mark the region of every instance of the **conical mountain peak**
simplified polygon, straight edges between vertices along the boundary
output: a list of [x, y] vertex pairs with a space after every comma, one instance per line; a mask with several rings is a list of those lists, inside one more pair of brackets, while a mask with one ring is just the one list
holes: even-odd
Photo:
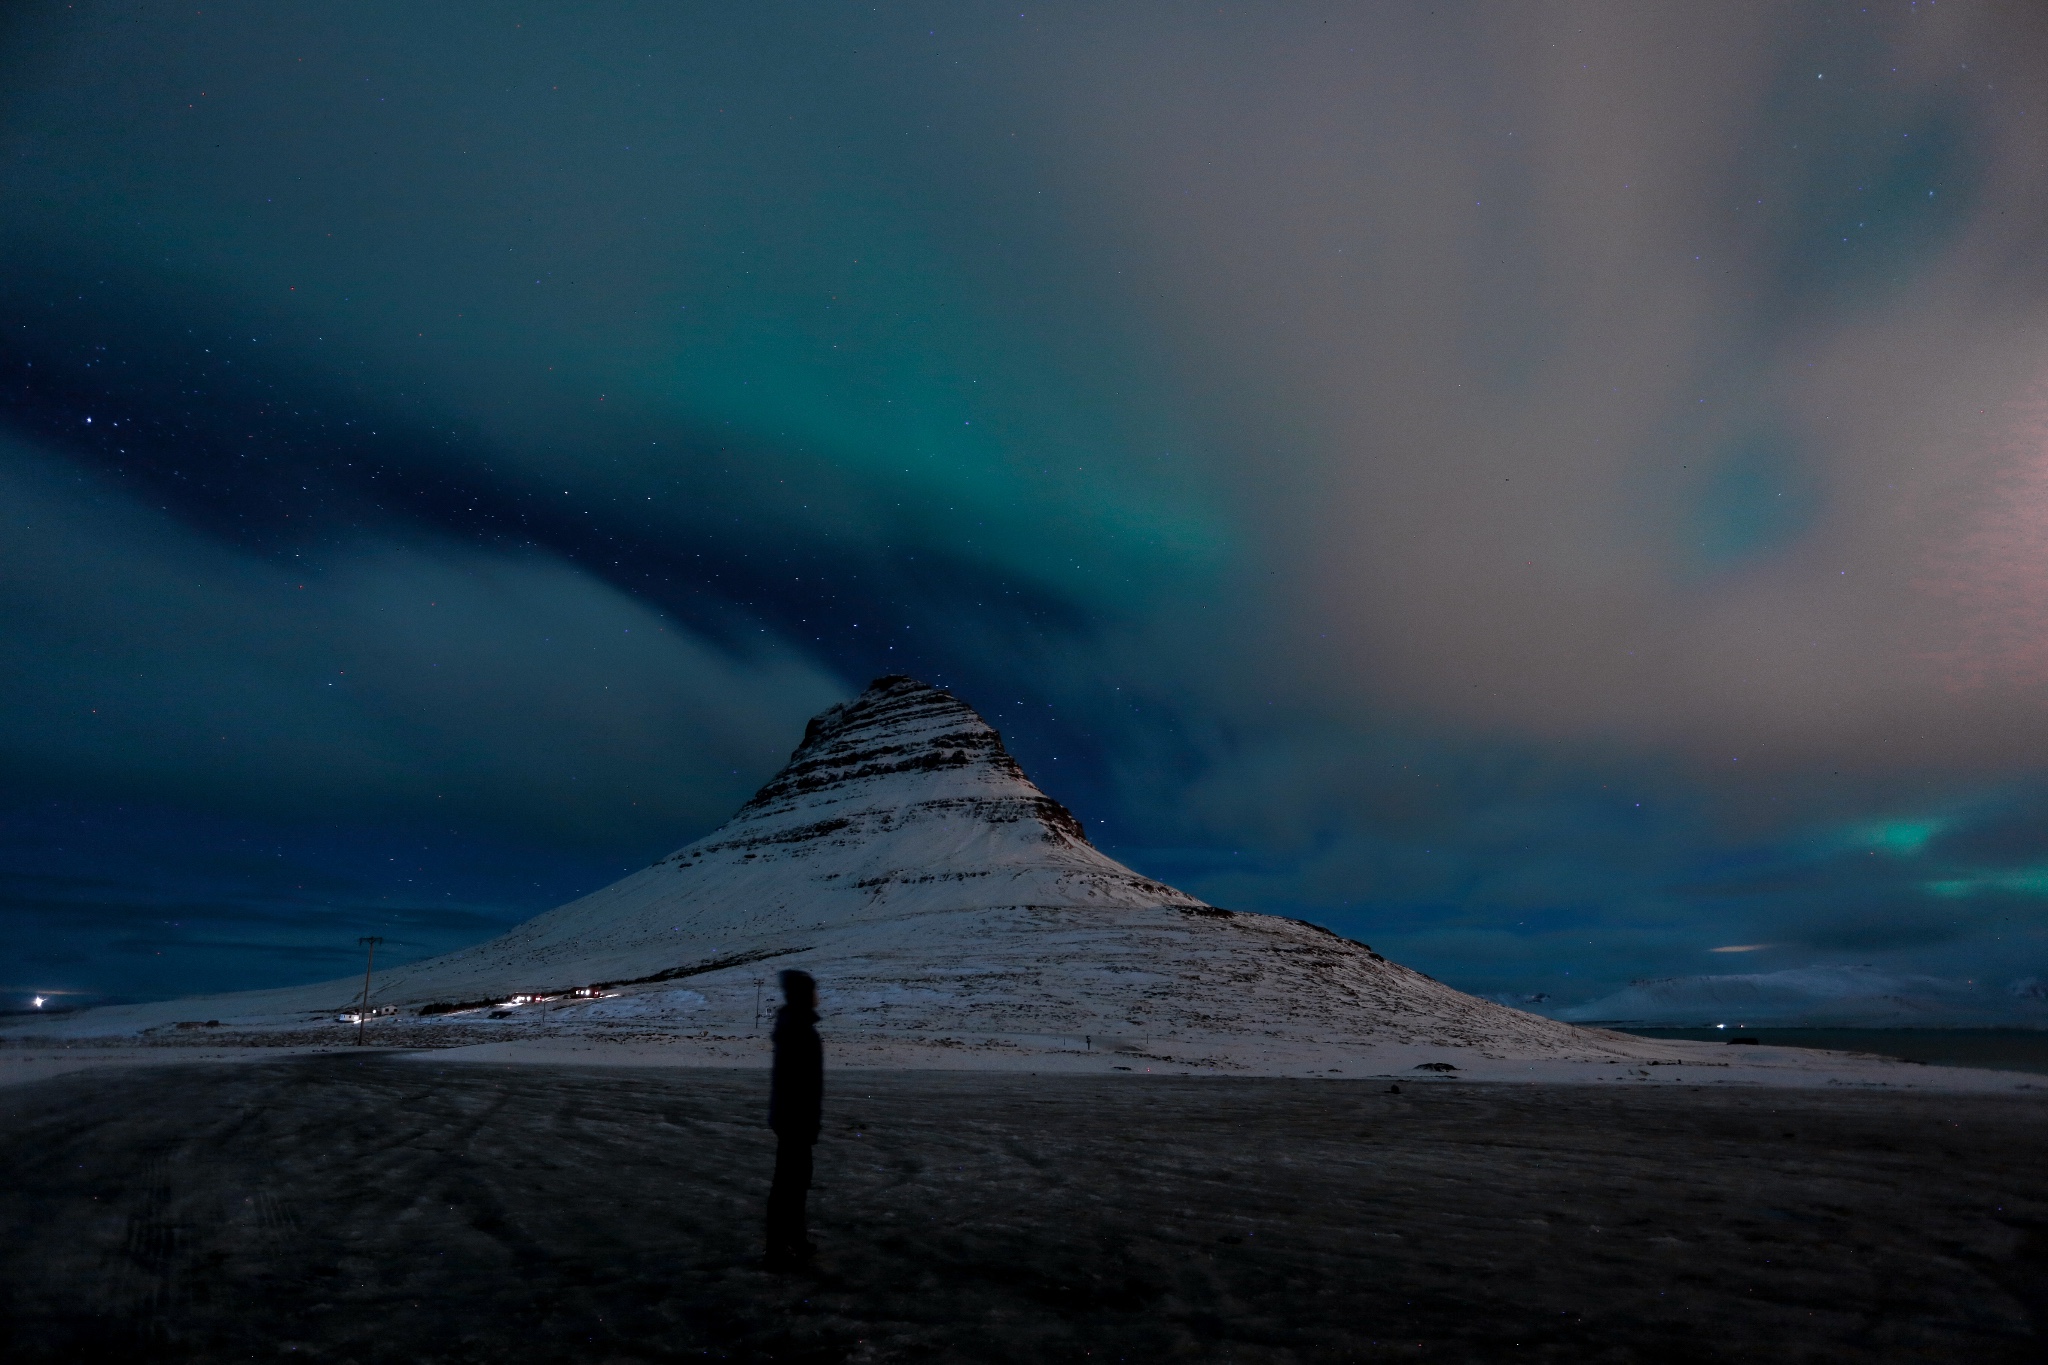
[[1083, 826], [1068, 810], [1034, 786], [1004, 747], [999, 733], [969, 706], [944, 690], [896, 674], [875, 680], [860, 696], [813, 716], [789, 762], [745, 804], [726, 828], [736, 838], [757, 837], [791, 819], [835, 810], [842, 820], [854, 809], [944, 807], [1006, 824], [1025, 818], [1043, 826], [1049, 838], [1088, 844]]
[[[1112, 860], [1085, 839], [1080, 821], [1028, 780], [992, 726], [956, 696], [906, 677], [888, 676], [813, 718], [788, 762], [722, 827], [632, 875], [471, 948], [379, 972], [370, 1003], [395, 1012], [379, 1039], [419, 1045], [532, 1037], [530, 1020], [563, 1037], [666, 1042], [729, 1058], [757, 1045], [759, 995], [768, 963], [810, 970], [822, 984], [837, 1046], [884, 1066], [916, 1058], [947, 1065], [1002, 1063], [1128, 1069], [1118, 1055], [1207, 1069], [1357, 1068], [1368, 1053], [1439, 1065], [1443, 1055], [1611, 1056], [1637, 1044], [1509, 1010], [1454, 991], [1333, 933], [1298, 921], [1219, 909]], [[361, 979], [222, 999], [102, 1010], [80, 1028], [157, 1030], [199, 1008], [239, 1029], [317, 1040], [362, 988]]]

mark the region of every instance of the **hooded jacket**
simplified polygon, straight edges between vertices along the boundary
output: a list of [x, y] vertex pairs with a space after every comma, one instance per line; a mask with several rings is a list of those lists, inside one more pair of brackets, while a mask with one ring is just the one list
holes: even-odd
[[778, 1009], [773, 1034], [773, 1063], [768, 1125], [781, 1139], [817, 1143], [822, 1121], [822, 1044], [815, 1027], [819, 1016], [811, 1009], [786, 1005]]

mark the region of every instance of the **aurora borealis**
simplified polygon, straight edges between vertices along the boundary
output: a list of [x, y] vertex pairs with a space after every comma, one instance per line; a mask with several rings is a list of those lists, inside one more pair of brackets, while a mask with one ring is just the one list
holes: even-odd
[[783, 761], [810, 714], [886, 672], [954, 688], [1117, 858], [1219, 904], [1312, 918], [1465, 989], [1584, 1001], [1643, 976], [1864, 964], [1992, 985], [2048, 978], [2048, 55], [2048, 15], [2026, 4], [1294, 6], [360, 4], [17, 4], [0, 23], [0, 512], [0, 902], [12, 948], [3, 986], [97, 1000], [337, 976], [368, 932], [414, 957], [480, 939], [712, 828]]

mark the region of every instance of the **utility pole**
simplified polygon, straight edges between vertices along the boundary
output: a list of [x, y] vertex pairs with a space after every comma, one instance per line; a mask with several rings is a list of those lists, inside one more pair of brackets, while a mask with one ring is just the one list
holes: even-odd
[[358, 939], [359, 946], [367, 946], [368, 954], [366, 965], [365, 982], [359, 1016], [358, 1046], [364, 1045], [364, 1033], [368, 1015], [371, 978], [375, 947], [384, 941], [381, 937], [367, 936]]

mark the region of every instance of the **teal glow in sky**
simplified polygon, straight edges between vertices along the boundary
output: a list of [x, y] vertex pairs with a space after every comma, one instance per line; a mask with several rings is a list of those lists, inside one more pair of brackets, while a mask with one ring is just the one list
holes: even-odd
[[1317, 919], [1466, 988], [1581, 1002], [1642, 976], [1788, 968], [1863, 964], [1971, 981], [2048, 976], [2041, 874], [2048, 779], [2048, 202], [2048, 35], [2024, 8], [1890, 5], [1186, 7], [221, 4], [197, 10], [17, 4], [0, 23], [0, 375], [0, 751], [7, 759], [0, 906], [26, 955], [8, 988], [139, 996], [326, 976], [363, 931], [415, 956], [476, 939], [710, 829], [780, 763], [809, 714], [887, 671], [956, 688], [1118, 857], [1220, 903]]

